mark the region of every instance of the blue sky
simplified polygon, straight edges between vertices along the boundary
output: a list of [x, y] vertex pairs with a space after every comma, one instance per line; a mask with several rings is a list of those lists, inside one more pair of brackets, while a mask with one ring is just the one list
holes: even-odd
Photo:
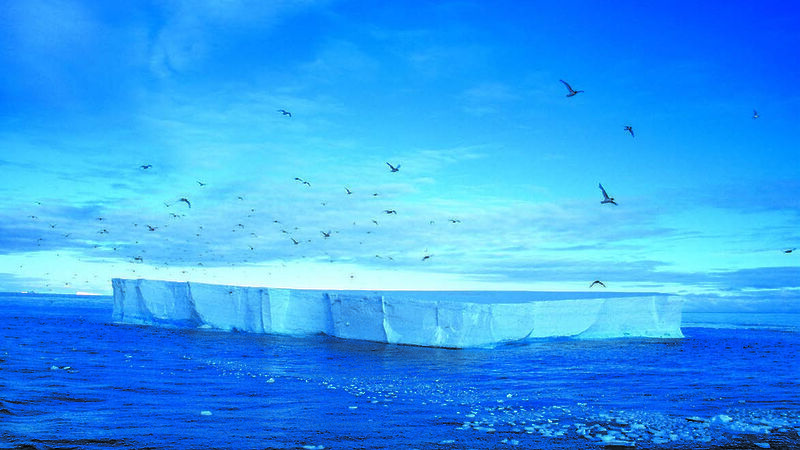
[[[142, 277], [233, 284], [328, 288], [585, 290], [597, 278], [611, 290], [680, 292], [694, 298], [737, 301], [768, 297], [788, 305], [800, 296], [800, 252], [783, 253], [800, 245], [800, 167], [798, 163], [800, 7], [782, 2], [577, 2], [569, 6], [531, 2], [198, 1], [114, 2], [35, 0], [3, 3], [0, 12], [0, 164], [0, 291], [110, 292], [110, 277]], [[601, 205], [600, 182], [619, 203]], [[569, 97], [560, 79], [585, 92]], [[401, 166], [393, 174], [386, 162]]]

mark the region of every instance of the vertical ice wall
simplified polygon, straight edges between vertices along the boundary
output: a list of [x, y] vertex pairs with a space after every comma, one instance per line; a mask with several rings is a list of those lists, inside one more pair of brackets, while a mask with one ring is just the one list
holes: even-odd
[[[678, 297], [661, 295], [550, 300], [537, 300], [537, 292], [525, 293], [523, 300], [517, 292], [512, 302], [503, 292], [480, 293], [481, 297], [492, 297], [492, 302], [459, 301], [459, 293], [422, 292], [412, 295], [406, 292], [332, 291], [242, 287], [166, 281], [113, 279], [114, 305], [113, 320], [117, 322], [171, 326], [206, 326], [223, 330], [299, 335], [322, 333], [343, 338], [393, 343], [456, 348], [486, 346], [529, 338], [572, 336], [587, 338], [602, 338], [634, 336], [680, 338], [681, 301]], [[476, 293], [464, 293], [464, 297], [475, 298]]]

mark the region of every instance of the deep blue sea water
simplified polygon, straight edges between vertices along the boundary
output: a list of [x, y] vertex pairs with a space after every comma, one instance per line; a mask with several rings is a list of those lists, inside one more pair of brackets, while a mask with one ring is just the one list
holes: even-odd
[[301, 338], [113, 324], [111, 298], [2, 295], [0, 299], [0, 448], [163, 449], [432, 449], [629, 448], [800, 448], [800, 315], [684, 314], [684, 339], [542, 340], [490, 349], [451, 350], [341, 340], [320, 335]]

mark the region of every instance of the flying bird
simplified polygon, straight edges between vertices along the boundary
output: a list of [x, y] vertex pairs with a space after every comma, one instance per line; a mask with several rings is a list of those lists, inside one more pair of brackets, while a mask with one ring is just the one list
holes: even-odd
[[604, 204], [609, 203], [614, 205], [618, 204], [615, 202], [613, 197], [609, 197], [607, 193], [603, 187], [599, 182], [599, 188], [603, 194], [604, 200], [601, 201], [601, 204]]
[[143, 170], [146, 170], [153, 167], [152, 166], [151, 164], [144, 164], [146, 165], [142, 165], [139, 167]]
[[396, 210], [392, 210], [394, 209], [390, 210], [384, 210], [383, 212], [387, 214], [395, 214], [395, 215], [397, 214]]
[[181, 198], [177, 201], [182, 202], [183, 202], [187, 204], [189, 208], [191, 208], [191, 204], [189, 200], [186, 198]]
[[352, 192], [349, 188], [345, 187], [345, 188], [347, 195], [351, 195], [352, 193]]
[[391, 164], [388, 162], [385, 163], [389, 166], [389, 167], [392, 173], [398, 172], [401, 166], [398, 164], [396, 167]]
[[794, 252], [796, 249], [796, 248], [793, 248], [784, 250], [782, 251], [787, 254]]
[[634, 135], [634, 132], [631, 126], [625, 126], [624, 129], [630, 133], [632, 137], [636, 137]]
[[292, 113], [283, 109], [278, 109], [277, 111], [282, 113], [282, 115], [292, 117]]
[[299, 243], [298, 241], [293, 238], [290, 238], [292, 241], [294, 245], [298, 245]]
[[606, 287], [604, 283], [598, 280], [594, 280], [590, 286], [590, 288], [594, 287], [596, 285], [600, 285], [600, 286], [605, 288]]
[[202, 187], [207, 185], [207, 183], [204, 183], [200, 181], [197, 181], [198, 184], [200, 184], [198, 185]]
[[153, 231], [157, 230], [158, 227], [154, 227], [149, 225], [147, 225], [148, 230], [152, 232]]
[[583, 93], [585, 91], [581, 90], [574, 90], [568, 83], [563, 80], [559, 80], [568, 88], [569, 92], [566, 96], [571, 97], [579, 93]]
[[331, 234], [331, 231], [326, 232], [322, 231], [321, 232], [321, 233], [325, 239], [329, 238]]
[[759, 117], [758, 112], [757, 114], [757, 110], [754, 109], [753, 112], [753, 117], [751, 118], [756, 119], [760, 118]]
[[311, 186], [310, 183], [298, 177], [296, 177], [293, 179], [301, 183], [308, 186], [309, 187]]

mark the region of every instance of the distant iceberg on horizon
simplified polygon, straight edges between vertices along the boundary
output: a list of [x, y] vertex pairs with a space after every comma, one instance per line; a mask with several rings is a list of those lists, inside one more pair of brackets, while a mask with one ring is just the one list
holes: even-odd
[[488, 347], [534, 338], [569, 337], [586, 339], [636, 337], [659, 338], [681, 338], [682, 300], [679, 296], [651, 293], [496, 291], [386, 291], [322, 290], [232, 286], [142, 279], [116, 279], [112, 280], [114, 305], [112, 320], [118, 323], [217, 329], [221, 330], [301, 336], [323, 333], [334, 337], [398, 344], [452, 348]]

